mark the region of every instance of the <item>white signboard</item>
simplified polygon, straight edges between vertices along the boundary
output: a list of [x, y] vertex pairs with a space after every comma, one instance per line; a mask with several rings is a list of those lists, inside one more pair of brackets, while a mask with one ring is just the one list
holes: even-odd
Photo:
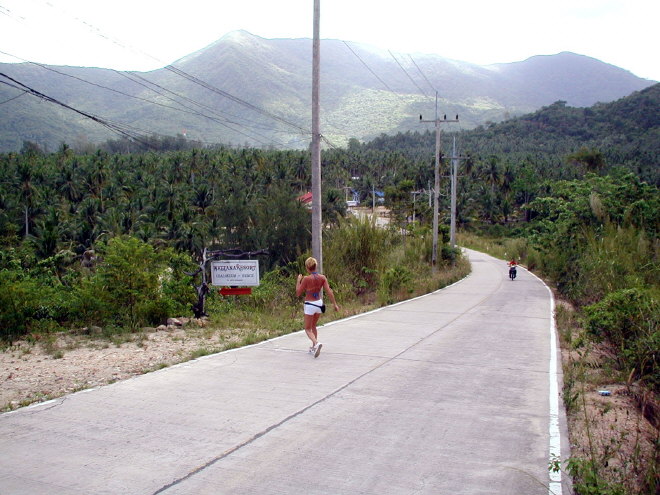
[[258, 260], [220, 260], [211, 263], [211, 271], [212, 285], [219, 286], [259, 286], [259, 264]]

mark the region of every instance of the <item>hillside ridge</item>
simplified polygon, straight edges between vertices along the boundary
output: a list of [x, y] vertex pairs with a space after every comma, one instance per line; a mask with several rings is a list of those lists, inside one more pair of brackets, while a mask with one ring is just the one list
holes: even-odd
[[[95, 68], [46, 66], [29, 64], [0, 64], [0, 72], [70, 106], [130, 128], [135, 134], [185, 135], [202, 143], [300, 148], [308, 146], [310, 135], [299, 130], [310, 128], [311, 88], [311, 39], [266, 39], [244, 31], [235, 31], [164, 68], [142, 73]], [[439, 92], [441, 112], [460, 114], [463, 128], [472, 128], [487, 122], [497, 122], [533, 111], [560, 99], [572, 106], [584, 107], [620, 98], [654, 84], [627, 71], [592, 58], [568, 52], [536, 56], [520, 62], [482, 66], [444, 58], [439, 55], [391, 53], [372, 46], [338, 40], [323, 40], [321, 48], [321, 110], [323, 135], [335, 145], [344, 146], [351, 137], [366, 141], [378, 135], [418, 129], [417, 115], [433, 113], [435, 90]], [[17, 88], [1, 84], [0, 95], [0, 151], [18, 150], [26, 140], [52, 151], [63, 142], [78, 148], [119, 137], [114, 133], [74, 113], [43, 102]]]

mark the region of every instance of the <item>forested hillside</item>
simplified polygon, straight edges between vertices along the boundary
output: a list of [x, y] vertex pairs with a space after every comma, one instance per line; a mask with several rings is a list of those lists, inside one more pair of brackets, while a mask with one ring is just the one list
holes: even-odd
[[[242, 31], [231, 33], [214, 43], [164, 68], [144, 73], [92, 68], [48, 66], [30, 63], [0, 65], [0, 151], [18, 151], [25, 139], [52, 153], [63, 142], [80, 152], [116, 136], [109, 127], [143, 139], [148, 135], [173, 136], [184, 134], [193, 140], [211, 144], [302, 149], [309, 143], [311, 96], [311, 39], [266, 39]], [[351, 137], [366, 141], [380, 134], [419, 129], [418, 114], [432, 112], [437, 90], [445, 112], [461, 115], [463, 128], [471, 128], [488, 121], [497, 121], [534, 110], [560, 99], [573, 106], [588, 106], [598, 102], [610, 102], [654, 83], [592, 58], [568, 52], [531, 58], [517, 63], [480, 66], [428, 54], [395, 54], [378, 48], [335, 40], [322, 40], [322, 70], [321, 117], [324, 136], [337, 146], [344, 146]], [[70, 108], [95, 116], [89, 120]], [[48, 96], [47, 102], [35, 92]], [[71, 108], [58, 106], [55, 100]]]
[[[506, 156], [506, 161], [510, 163], [539, 160], [555, 164], [556, 177], [578, 177], [586, 168], [556, 166], [558, 160], [562, 161], [569, 155], [584, 150], [596, 151], [597, 159], [590, 163], [582, 159], [582, 164], [593, 171], [605, 171], [617, 166], [623, 166], [633, 171], [642, 178], [656, 184], [660, 183], [660, 169], [657, 165], [660, 147], [660, 83], [611, 103], [595, 105], [587, 108], [570, 107], [562, 100], [533, 113], [499, 123], [491, 123], [472, 130], [454, 131], [451, 124], [443, 127], [443, 153], [449, 155], [451, 137], [455, 137], [459, 153], [485, 158], [490, 155]], [[384, 135], [365, 144], [364, 149], [401, 152], [412, 157], [425, 156], [433, 152], [435, 137], [431, 130], [421, 133], [412, 132], [388, 136]], [[576, 166], [581, 162], [579, 154], [572, 161]]]

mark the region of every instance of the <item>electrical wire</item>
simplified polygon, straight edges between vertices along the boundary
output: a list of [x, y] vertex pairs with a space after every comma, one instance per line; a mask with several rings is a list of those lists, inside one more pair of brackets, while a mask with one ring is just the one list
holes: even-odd
[[409, 53], [409, 57], [412, 62], [415, 66], [420, 74], [425, 80], [429, 86], [434, 92], [434, 93], [438, 93], [434, 86], [432, 85], [426, 76], [415, 61], [412, 56]]
[[[299, 125], [289, 121], [277, 115], [214, 86], [200, 79], [173, 65], [166, 65], [165, 69], [187, 80], [249, 109], [295, 129], [304, 137], [308, 137], [311, 133]], [[167, 98], [171, 101], [188, 109], [188, 111], [179, 109], [157, 102], [125, 93], [120, 91], [97, 84], [69, 74], [63, 73], [38, 63], [30, 62], [43, 68], [93, 85], [125, 96], [161, 106], [170, 109], [190, 113], [207, 118], [224, 126], [230, 130], [262, 144], [273, 144], [272, 138], [255, 133], [272, 142], [267, 143], [260, 140], [228, 125], [228, 123], [242, 127], [248, 127], [247, 125], [231, 121], [222, 116], [226, 121], [222, 121], [194, 110], [178, 101], [172, 98]], [[136, 49], [112, 37], [107, 35], [90, 23], [76, 16], [71, 14], [65, 10], [60, 9], [67, 15], [86, 26], [94, 34], [124, 49], [135, 51]], [[31, 90], [30, 93], [41, 98], [45, 98], [52, 102], [66, 107], [88, 117], [103, 125], [109, 124], [116, 127], [109, 127], [116, 131], [120, 126], [119, 124], [111, 123], [96, 116], [82, 112], [45, 95], [39, 96], [35, 90]], [[175, 93], [161, 86], [146, 80], [138, 75], [138, 77], [149, 84], [153, 84], [163, 90], [195, 105], [217, 114], [216, 111], [191, 99]], [[141, 54], [146, 56], [161, 63], [163, 62], [141, 50], [137, 50]], [[337, 148], [333, 143], [323, 136], [322, 137], [323, 141], [333, 148]], [[52, 8], [56, 7], [46, 0], [45, 4]], [[381, 79], [376, 76], [393, 93], [400, 98], [397, 94], [388, 87]], [[282, 132], [269, 128], [270, 131]], [[376, 75], [368, 66], [366, 67], [375, 75]], [[283, 147], [285, 146], [281, 143], [276, 143]], [[352, 51], [351, 47], [347, 47]]]
[[3, 77], [21, 87], [16, 89], [22, 89], [32, 95], [49, 102], [63, 107], [87, 118], [92, 120], [127, 139], [133, 140], [152, 149], [154, 147], [144, 140], [145, 137], [136, 135], [131, 133], [128, 126], [124, 126], [107, 120], [92, 114], [84, 112], [36, 90], [5, 74], [0, 71], [0, 77]]
[[21, 93], [4, 101], [0, 101], [0, 105], [8, 103], [22, 96], [27, 93], [27, 90], [23, 90], [20, 88], [16, 86], [12, 85], [9, 84], [4, 81], [0, 81], [0, 83], [2, 83], [19, 90]]
[[389, 49], [388, 51], [397, 64], [405, 74], [410, 80], [420, 91], [425, 97], [429, 97], [426, 93], [417, 83], [410, 75], [394, 55]]
[[344, 44], [353, 54], [365, 67], [375, 77], [392, 93], [400, 99], [403, 100], [401, 96], [389, 87], [386, 82], [381, 79], [368, 65], [350, 46], [346, 41], [343, 41]]
[[[182, 106], [191, 110], [193, 114], [206, 118], [248, 138], [256, 141], [263, 145], [268, 145], [274, 142], [283, 147], [285, 144], [278, 143], [271, 138], [255, 131], [253, 133], [267, 140], [271, 140], [271, 142], [267, 143], [230, 126], [229, 124], [233, 124], [242, 127], [248, 127], [247, 125], [232, 121], [226, 118], [220, 113], [208, 106], [191, 99], [184, 95], [176, 93], [133, 72], [129, 73], [139, 80], [134, 80], [125, 73], [117, 72], [130, 80], [137, 83], [150, 90]], [[179, 98], [220, 117], [224, 120], [199, 112], [169, 96], [163, 93], [167, 93]], [[147, 86], [147, 84], [153, 85], [161, 91], [157, 91], [152, 87]]]
[[0, 102], [0, 105], [8, 103], [22, 96], [27, 92], [25, 90], [23, 93], [9, 99], [4, 101]]
[[[296, 129], [303, 135], [308, 136], [312, 133], [298, 125], [237, 97], [206, 82], [179, 69], [172, 65], [169, 65], [164, 68], [208, 90], [220, 95], [248, 108]], [[112, 37], [105, 34], [99, 29], [90, 23], [60, 8], [61, 11], [87, 27], [94, 34], [124, 49], [133, 51], [141, 54], [161, 63], [162, 61], [140, 50], [138, 50]], [[55, 9], [55, 6], [46, 0], [44, 3], [50, 7]], [[251, 139], [255, 139], [253, 137], [245, 136]], [[234, 122], [235, 125], [243, 125]], [[231, 129], [237, 132], [235, 129]]]
[[[208, 117], [208, 116], [191, 109], [193, 108], [177, 100], [179, 98], [193, 105], [217, 115], [225, 119], [224, 121], [245, 127], [251, 127], [247, 124], [244, 124], [232, 121], [227, 118], [220, 112], [207, 105], [203, 104], [184, 95], [177, 93], [143, 77], [136, 72], [131, 72], [127, 73], [116, 71], [119, 74], [155, 93], [183, 107], [191, 110], [199, 116]], [[272, 128], [267, 128], [256, 126], [251, 126], [265, 130], [272, 130]], [[229, 114], [228, 115], [233, 118], [241, 118], [241, 117]], [[172, 95], [168, 97], [165, 93]], [[128, 77], [129, 73], [132, 77]]]
[[[267, 141], [263, 141], [230, 126], [225, 122], [213, 117], [201, 113], [192, 109], [178, 108], [174, 107], [152, 100], [133, 95], [96, 83], [87, 80], [77, 76], [63, 72], [40, 63], [30, 61], [6, 52], [0, 50], [0, 53], [7, 55], [22, 61], [63, 76], [71, 78], [79, 81], [123, 96], [166, 108], [172, 110], [182, 112], [191, 115], [207, 118], [226, 127], [230, 130], [250, 139], [258, 142], [263, 145], [273, 145], [273, 140], [259, 133], [255, 133]], [[182, 106], [179, 102], [169, 97], [172, 102]], [[240, 126], [242, 124], [226, 121]], [[280, 147], [284, 145], [275, 141]], [[120, 74], [122, 74], [118, 71], [114, 71]], [[21, 96], [19, 95], [11, 100]]]
[[208, 90], [220, 95], [254, 111], [260, 113], [286, 125], [294, 128], [303, 134], [311, 134], [310, 132], [296, 124], [289, 121], [255, 105], [233, 95], [210, 84], [172, 65], [169, 65], [164, 68]]
[[1, 54], [7, 55], [22, 61], [22, 62], [31, 64], [54, 73], [77, 80], [79, 81], [117, 94], [148, 103], [164, 107], [172, 110], [181, 111], [188, 113], [193, 114], [196, 112], [191, 112], [169, 106], [162, 103], [137, 96], [126, 93], [122, 91], [93, 82], [74, 75], [63, 72], [46, 65], [40, 63], [27, 60], [4, 51], [0, 50]]

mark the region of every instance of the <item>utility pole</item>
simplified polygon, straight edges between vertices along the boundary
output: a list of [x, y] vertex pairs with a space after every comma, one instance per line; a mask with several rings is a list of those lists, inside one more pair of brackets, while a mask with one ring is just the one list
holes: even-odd
[[317, 261], [317, 267], [319, 271], [323, 271], [322, 246], [321, 182], [320, 119], [320, 34], [320, 0], [314, 0], [313, 35], [312, 100], [312, 138], [311, 153], [312, 175], [312, 255]]
[[412, 220], [414, 226], [416, 219], [416, 196], [421, 194], [424, 192], [420, 190], [416, 191], [412, 191], [411, 193], [413, 197], [413, 213]]
[[450, 244], [452, 248], [456, 248], [456, 216], [457, 210], [456, 206], [457, 196], [457, 181], [459, 161], [465, 158], [456, 154], [456, 139], [454, 136], [453, 141], [452, 159], [451, 182], [451, 210], [450, 233]]
[[436, 136], [435, 151], [435, 166], [434, 189], [433, 224], [433, 238], [432, 261], [432, 270], [434, 274], [437, 267], [438, 234], [439, 212], [439, 180], [440, 144], [440, 123], [459, 122], [457, 114], [455, 119], [447, 120], [446, 114], [441, 121], [438, 116], [438, 95], [436, 91], [435, 110], [435, 120], [424, 120], [420, 114], [420, 123], [434, 123]]

